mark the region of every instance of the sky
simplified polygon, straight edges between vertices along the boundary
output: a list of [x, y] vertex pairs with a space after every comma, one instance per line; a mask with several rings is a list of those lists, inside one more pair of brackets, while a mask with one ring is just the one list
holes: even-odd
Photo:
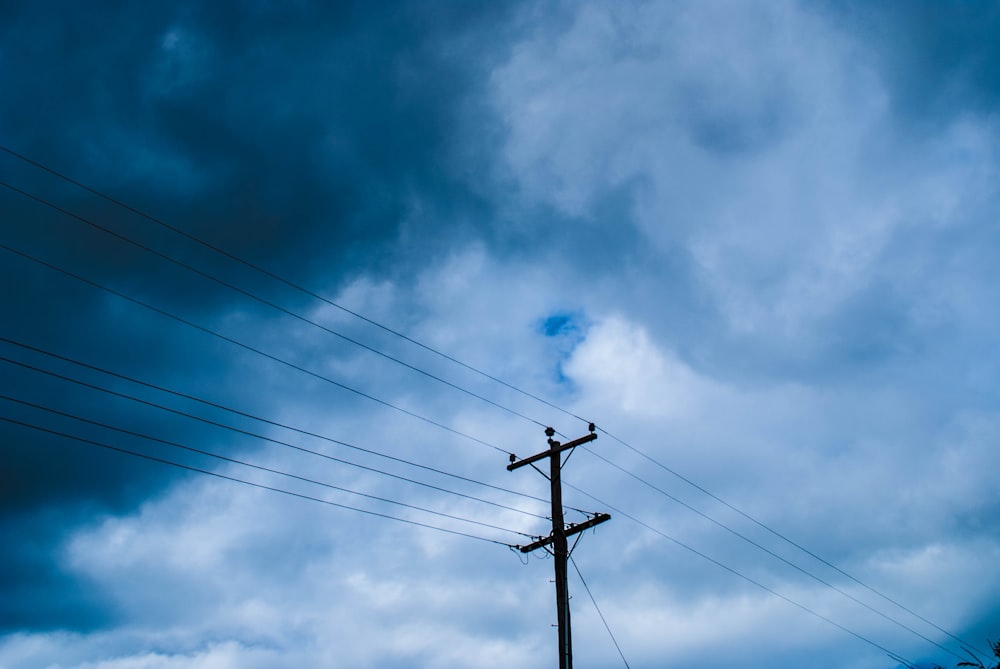
[[0, 2], [0, 590], [0, 669], [125, 669], [547, 667], [557, 665], [552, 557], [515, 549], [550, 533], [549, 482], [530, 466], [507, 472], [507, 462], [546, 450], [545, 426], [569, 441], [596, 425], [598, 439], [569, 455], [562, 468], [567, 523], [605, 511], [612, 519], [580, 535], [569, 566], [575, 666], [582, 668], [767, 666], [853, 669], [952, 666], [1000, 637], [1000, 456], [1000, 115], [1000, 3], [672, 0], [661, 2], [64, 2]]

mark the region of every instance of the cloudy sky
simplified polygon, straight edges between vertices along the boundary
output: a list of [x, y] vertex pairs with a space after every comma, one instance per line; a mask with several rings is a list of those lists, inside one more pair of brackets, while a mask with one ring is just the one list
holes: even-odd
[[0, 2], [0, 613], [1, 669], [275, 669], [281, 667], [554, 667], [557, 658], [551, 557], [511, 550], [548, 533], [547, 480], [529, 467], [506, 472], [509, 453], [522, 458], [545, 449], [545, 425], [571, 440], [596, 422], [599, 439], [571, 455], [563, 470], [568, 522], [609, 511], [613, 520], [581, 536], [570, 571], [575, 661], [578, 668], [755, 666], [872, 669], [955, 664], [1000, 634], [1000, 491], [996, 484], [1000, 430], [1000, 41], [1000, 4], [989, 2], [387, 2]]

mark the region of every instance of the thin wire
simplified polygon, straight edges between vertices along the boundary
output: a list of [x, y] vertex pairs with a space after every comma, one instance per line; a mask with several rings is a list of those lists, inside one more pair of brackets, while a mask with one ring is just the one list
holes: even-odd
[[154, 249], [40, 197], [0, 180], [0, 185], [27, 198], [50, 208], [106, 234], [129, 244], [269, 307], [319, 329], [340, 339], [391, 361], [495, 407], [542, 427], [546, 427], [546, 424], [449, 381], [366, 344], [241, 288], [193, 266]]
[[[336, 462], [427, 488], [541, 519], [546, 519], [546, 516], [522, 510], [517, 508], [395, 474], [340, 458], [327, 454], [215, 421], [186, 412], [102, 387], [33, 366], [23, 362], [0, 356], [0, 360], [12, 364], [65, 381], [158, 409], [247, 436]], [[22, 400], [11, 398], [0, 394], [0, 398], [21, 402]], [[365, 450], [341, 442], [337, 443], [361, 450]]]
[[[402, 333], [341, 305], [332, 300], [246, 260], [149, 214], [70, 177], [50, 167], [21, 154], [6, 146], [0, 145], [1, 150], [16, 158], [167, 229], [185, 238], [301, 292], [411, 343], [434, 354], [573, 418], [587, 422], [583, 417], [425, 344]], [[971, 645], [897, 601], [870, 586], [823, 558], [668, 467], [651, 456], [605, 430], [601, 429], [606, 435], [734, 511], [856, 583], [963, 645]]]
[[629, 664], [606, 619], [596, 601], [579, 568], [572, 556], [570, 554], [569, 559], [592, 602], [596, 610], [615, 646], [626, 668], [630, 669]]
[[628, 513], [609, 504], [571, 484], [564, 482], [564, 484], [607, 508], [649, 530], [701, 558], [706, 560], [732, 574], [809, 614], [886, 653], [896, 657], [901, 657], [878, 643], [797, 602], [756, 580], [675, 538]]
[[266, 352], [137, 299], [81, 276], [24, 252], [20, 251], [0, 242], [0, 248], [91, 286], [207, 334], [288, 367], [402, 413], [466, 439], [505, 454], [510, 454], [508, 450], [472, 436], [406, 409], [339, 382], [328, 377]]
[[0, 149], [8, 154], [79, 188], [103, 199], [212, 251], [339, 310], [468, 370], [549, 407], [585, 423], [589, 421], [536, 395], [530, 393], [486, 372], [350, 309], [316, 292], [302, 286], [204, 240], [124, 202], [72, 178], [52, 168], [19, 153], [1, 144]]
[[[349, 506], [310, 496], [256, 483], [125, 449], [82, 437], [61, 432], [0, 415], [0, 420], [64, 438], [196, 472], [329, 505], [453, 534], [472, 538], [512, 548], [517, 546], [484, 537], [372, 511]], [[574, 489], [606, 507], [695, 554], [808, 613], [875, 647], [893, 657], [901, 657], [879, 644], [802, 605], [755, 580], [674, 538], [631, 515], [571, 485]], [[191, 448], [177, 445], [182, 448], [239, 464], [295, 478], [299, 477]], [[509, 530], [502, 530], [525, 536], [530, 536]], [[138, 435], [157, 441], [164, 440]], [[314, 483], [318, 482], [302, 479]]]
[[[346, 493], [458, 521], [532, 538], [530, 535], [491, 524], [446, 513], [395, 500], [357, 491], [332, 484], [237, 459], [124, 428], [114, 426], [34, 403], [0, 394], [1, 399], [37, 409], [99, 427], [213, 458], [226, 462], [290, 478], [340, 492]], [[58, 436], [68, 437], [72, 435], [49, 429], [23, 423], [18, 423], [45, 431]]]
[[718, 502], [773, 535], [834, 570], [848, 579], [879, 597], [934, 628], [960, 644], [967, 646], [975, 647], [892, 598], [860, 580], [839, 567], [730, 503], [644, 452], [602, 428], [596, 428], [615, 441], [692, 487]]
[[[116, 378], [165, 393], [260, 422], [361, 452], [455, 479], [548, 504], [547, 499], [506, 488], [370, 449], [359, 446], [321, 434], [298, 428], [199, 397], [164, 387], [59, 354], [28, 344], [0, 336], [0, 341]], [[113, 394], [119, 395], [114, 391], [95, 386], [5, 357], [0, 357], [3, 360], [36, 371]], [[126, 398], [145, 403], [145, 401], [131, 396], [121, 395]], [[199, 420], [205, 420], [182, 412], [176, 413]], [[176, 411], [169, 408], [153, 404], [168, 411]]]
[[12, 419], [1, 415], [0, 420], [90, 445], [191, 471], [242, 484], [336, 507], [386, 519], [393, 520], [416, 526], [487, 542], [515, 549], [515, 545], [460, 531], [444, 528], [413, 520], [351, 506], [308, 495], [248, 481], [234, 477], [126, 449], [99, 442], [74, 435], [65, 434], [39, 426]]
[[844, 590], [785, 558], [725, 524], [715, 519], [651, 483], [634, 473], [627, 470], [590, 449], [584, 446], [583, 450], [683, 507], [707, 520], [761, 551], [798, 571], [890, 622], [944, 651], [956, 657], [961, 658], [958, 654], [898, 620], [875, 608]]
[[[4, 245], [0, 243], [0, 247], [106, 291], [117, 296], [145, 307], [207, 333], [289, 366], [293, 368], [380, 403], [490, 447], [500, 452], [505, 450], [444, 425], [377, 398], [294, 364], [266, 353], [209, 329], [191, 322], [99, 284], [86, 279], [68, 271]], [[947, 652], [958, 657], [955, 653], [909, 627], [864, 603], [852, 596], [768, 550], [734, 532], [751, 543], [781, 560], [874, 612]], [[624, 444], [622, 440], [602, 429], [608, 436]]]

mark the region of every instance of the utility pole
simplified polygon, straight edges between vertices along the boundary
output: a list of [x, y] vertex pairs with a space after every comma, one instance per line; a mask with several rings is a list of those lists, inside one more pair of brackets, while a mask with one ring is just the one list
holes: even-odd
[[553, 439], [555, 432], [550, 426], [545, 431], [550, 449], [519, 461], [514, 454], [510, 454], [509, 472], [529, 464], [544, 476], [544, 472], [533, 464], [548, 457], [550, 462], [550, 471], [547, 477], [551, 483], [552, 534], [527, 545], [518, 547], [523, 554], [550, 545], [554, 560], [559, 650], [559, 669], [572, 669], [572, 652], [567, 563], [571, 550], [568, 546], [567, 537], [575, 535], [610, 519], [610, 514], [600, 512], [582, 523], [565, 526], [562, 502], [561, 471], [563, 463], [562, 454], [596, 439], [595, 425], [591, 422], [588, 435], [563, 444]]

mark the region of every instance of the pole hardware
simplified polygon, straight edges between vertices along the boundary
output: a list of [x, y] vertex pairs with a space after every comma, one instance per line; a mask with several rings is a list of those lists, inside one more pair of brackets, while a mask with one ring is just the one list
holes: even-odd
[[549, 438], [550, 450], [542, 452], [519, 461], [513, 462], [507, 466], [507, 471], [513, 471], [519, 468], [533, 463], [548, 457], [590, 442], [597, 439], [597, 433], [590, 433], [590, 434], [563, 444]]
[[[567, 527], [564, 533], [567, 538], [584, 531], [611, 519], [610, 515], [606, 513], [598, 513], [593, 518], [578, 524], [570, 523]], [[545, 537], [524, 546], [518, 546], [519, 551], [523, 553], [527, 553], [550, 544], [554, 542], [554, 538], [551, 534], [549, 537]]]

